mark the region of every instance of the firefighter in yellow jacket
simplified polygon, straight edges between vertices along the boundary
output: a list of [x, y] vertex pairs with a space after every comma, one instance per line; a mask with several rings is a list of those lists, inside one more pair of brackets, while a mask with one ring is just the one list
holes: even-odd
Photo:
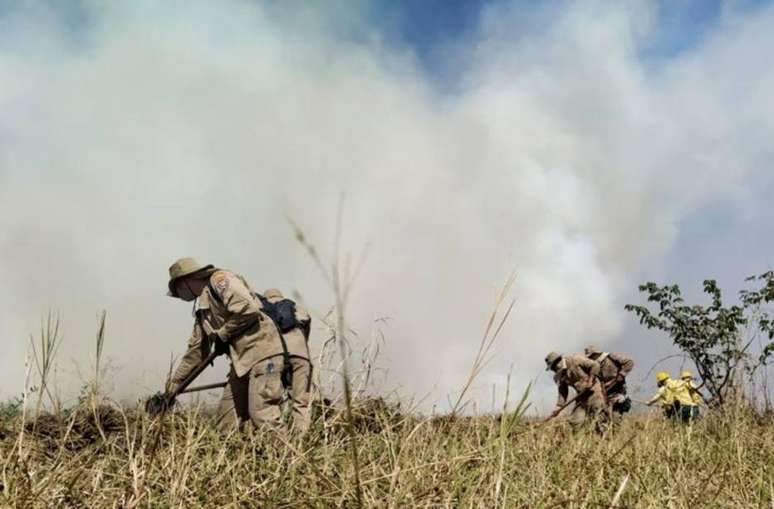
[[648, 403], [649, 406], [658, 403], [662, 406], [666, 417], [688, 423], [698, 417], [698, 406], [695, 404], [687, 385], [683, 380], [677, 380], [671, 379], [668, 373], [662, 371], [656, 374], [657, 383], [658, 387], [657, 392], [654, 396]]
[[216, 268], [212, 265], [201, 265], [191, 258], [181, 258], [169, 268], [168, 295], [189, 302], [196, 300], [194, 324], [187, 349], [170, 381], [168, 392], [173, 392], [206, 357], [213, 348], [227, 354], [231, 361], [231, 367], [219, 408], [218, 427], [223, 431], [229, 431], [249, 422], [256, 426], [281, 423], [281, 407], [284, 391], [282, 376], [284, 368], [283, 349], [279, 333], [274, 323], [262, 310], [262, 304], [244, 278], [230, 271]]
[[691, 396], [693, 403], [698, 406], [700, 404], [704, 401], [701, 393], [698, 389], [698, 386], [695, 384], [693, 374], [689, 371], [686, 370], [681, 373], [681, 380], [685, 383], [688, 390]]

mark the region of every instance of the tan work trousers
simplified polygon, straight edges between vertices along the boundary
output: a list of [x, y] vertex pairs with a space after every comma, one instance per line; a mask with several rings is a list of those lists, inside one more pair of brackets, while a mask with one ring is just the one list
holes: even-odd
[[310, 361], [304, 357], [291, 356], [290, 360], [293, 371], [293, 375], [292, 386], [290, 392], [290, 403], [292, 404], [293, 428], [299, 431], [305, 431], [309, 429], [311, 418], [311, 410], [312, 366]]
[[239, 429], [249, 422], [255, 427], [267, 425], [274, 426], [282, 426], [282, 415], [281, 406], [283, 399], [284, 389], [281, 378], [283, 366], [283, 355], [278, 355], [258, 362], [247, 374], [241, 377], [237, 377], [232, 367], [229, 373], [228, 382], [224, 390], [219, 406], [217, 426], [220, 431], [226, 433]]
[[576, 401], [568, 420], [573, 427], [578, 427], [588, 420], [597, 420], [599, 425], [607, 421], [607, 407], [605, 397], [601, 385], [597, 382], [592, 388], [590, 395]]

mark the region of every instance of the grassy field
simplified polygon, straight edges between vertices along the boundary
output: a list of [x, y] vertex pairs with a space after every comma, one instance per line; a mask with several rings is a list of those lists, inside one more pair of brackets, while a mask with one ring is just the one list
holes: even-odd
[[[353, 398], [351, 420], [340, 407], [318, 411], [311, 431], [301, 437], [270, 429], [221, 437], [215, 430], [210, 413], [201, 406], [184, 406], [153, 420], [139, 408], [112, 403], [100, 390], [105, 323], [103, 313], [97, 335], [93, 380], [84, 386], [79, 403], [65, 410], [48, 386], [59, 342], [58, 321], [50, 316], [42, 328], [39, 343], [31, 343], [37, 377], [25, 384], [26, 404], [0, 403], [0, 507], [39, 508], [343, 507], [608, 508], [774, 508], [774, 414], [761, 415], [740, 404], [709, 413], [689, 429], [653, 415], [630, 416], [605, 436], [597, 435], [592, 426], [574, 431], [559, 419], [545, 423], [523, 418], [529, 388], [512, 411], [500, 416], [425, 416], [379, 399]], [[514, 304], [501, 297], [484, 333], [469, 376], [453, 408], [462, 408], [474, 379], [483, 370], [495, 339]], [[368, 377], [356, 372], [347, 388], [367, 386]], [[337, 366], [336, 359], [327, 362], [324, 347], [317, 366]], [[347, 330], [341, 312], [331, 330]], [[336, 378], [349, 381], [346, 370]], [[504, 287], [503, 296], [512, 283], [512, 277]], [[364, 394], [359, 388], [348, 394]]]
[[[355, 402], [352, 433], [345, 430], [343, 413], [333, 412], [316, 420], [313, 430], [305, 436], [286, 436], [272, 430], [222, 437], [214, 431], [207, 413], [198, 408], [184, 408], [153, 422], [137, 409], [125, 410], [118, 406], [93, 400], [56, 416], [44, 414], [36, 421], [6, 410], [0, 440], [0, 507], [357, 507], [677, 507], [774, 507], [774, 419], [739, 410], [708, 415], [689, 431], [656, 417], [631, 417], [606, 438], [587, 430], [572, 431], [560, 421], [543, 424], [521, 420], [516, 414], [500, 417], [424, 417], [404, 414], [397, 408], [372, 399]], [[354, 439], [359, 455], [359, 488], [349, 446]]]

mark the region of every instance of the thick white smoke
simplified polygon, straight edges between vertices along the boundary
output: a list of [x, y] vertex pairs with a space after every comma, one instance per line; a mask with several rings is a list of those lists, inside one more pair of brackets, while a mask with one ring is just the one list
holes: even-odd
[[[774, 136], [774, 70], [765, 64], [774, 45], [774, 9], [759, 9], [754, 16], [730, 14], [695, 50], [666, 60], [641, 56], [659, 20], [650, 3], [568, 2], [560, 10], [525, 13], [522, 7], [500, 6], [489, 9], [476, 36], [455, 47], [465, 76], [453, 93], [439, 91], [409, 53], [384, 43], [377, 32], [348, 37], [330, 23], [330, 12], [272, 12], [250, 1], [111, 4], [87, 7], [81, 28], [65, 24], [59, 14], [43, 9], [10, 11], [0, 43], [0, 264], [2, 322], [1, 398], [21, 390], [27, 338], [48, 308], [60, 310], [65, 329], [60, 376], [72, 379], [74, 362], [87, 363], [99, 309], [108, 310], [108, 354], [117, 391], [133, 396], [158, 388], [172, 355], [181, 353], [192, 321], [186, 305], [164, 297], [167, 265], [186, 254], [243, 273], [258, 288], [299, 289], [312, 309], [325, 312], [332, 301], [316, 269], [293, 239], [284, 215], [293, 216], [323, 252], [329, 252], [339, 195], [346, 192], [345, 245], [355, 253], [368, 241], [372, 248], [350, 308], [353, 327], [367, 337], [377, 317], [390, 316], [381, 363], [387, 370], [386, 386], [442, 406], [464, 381], [499, 286], [516, 269], [516, 309], [478, 386], [486, 395], [494, 383], [501, 393], [511, 365], [515, 388], [540, 375], [547, 350], [577, 350], [590, 339], [603, 344], [618, 340], [626, 317], [620, 307], [647, 267], [658, 268], [671, 249], [684, 216], [715, 201], [743, 200], [755, 179], [764, 175]], [[525, 30], [527, 14], [548, 22], [539, 30]]]

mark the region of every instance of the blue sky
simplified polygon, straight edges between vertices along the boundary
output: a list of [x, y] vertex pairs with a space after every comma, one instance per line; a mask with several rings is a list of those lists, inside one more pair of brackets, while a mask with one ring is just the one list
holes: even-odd
[[[394, 43], [408, 45], [414, 49], [425, 68], [431, 72], [441, 72], [442, 68], [439, 59], [439, 49], [460, 40], [476, 35], [482, 13], [486, 9], [499, 4], [515, 5], [526, 10], [547, 9], [562, 10], [567, 4], [565, 0], [513, 1], [489, 0], [404, 0], [400, 1], [379, 0], [371, 2], [369, 7], [370, 19], [374, 26], [382, 27]], [[677, 55], [694, 47], [720, 22], [724, 11], [722, 0], [660, 0], [656, 25], [643, 51], [643, 58], [657, 60]], [[749, 11], [771, 2], [771, 0], [742, 0], [732, 3], [737, 12]]]
[[[424, 69], [431, 74], [447, 73], [447, 63], [443, 61], [442, 52], [445, 47], [476, 36], [482, 14], [486, 9], [506, 4], [527, 11], [545, 10], [549, 12], [566, 9], [568, 0], [366, 0], [352, 3], [363, 12], [369, 28], [383, 34], [391, 44], [409, 48], [416, 54]], [[732, 5], [736, 13], [747, 12], [770, 3], [774, 0], [737, 0], [732, 2], [719, 0], [658, 0], [658, 19], [641, 56], [646, 59], [669, 58], [695, 47], [721, 21], [724, 11], [724, 4]], [[88, 37], [91, 21], [91, 3], [85, 0], [65, 2], [47, 0], [42, 3], [55, 14], [61, 27], [69, 32], [75, 42]], [[21, 8], [30, 8], [12, 0], [0, 0], [0, 20]], [[328, 18], [335, 23], [340, 11], [347, 9], [348, 2], [337, 3]], [[359, 33], [365, 26], [349, 27]], [[272, 7], [286, 7], [282, 3]]]
[[[446, 49], [475, 39], [478, 34], [482, 15], [488, 9], [506, 5], [529, 12], [545, 12], [549, 15], [538, 19], [549, 24], [554, 14], [566, 9], [569, 4], [566, 0], [364, 0], [352, 2], [339, 2], [325, 15], [329, 23], [338, 24], [342, 12], [353, 6], [364, 15], [354, 17], [354, 26], [345, 21], [345, 29], [356, 37], [369, 30], [380, 32], [389, 44], [407, 49], [415, 54], [421, 66], [433, 81], [457, 80], [459, 68], [444, 55]], [[721, 22], [725, 11], [724, 4], [732, 5], [734, 13], [748, 13], [774, 0], [658, 0], [657, 19], [641, 50], [642, 60], [657, 65], [659, 61], [676, 56], [695, 47]], [[0, 0], [0, 28], [4, 18], [31, 5], [46, 5], [48, 10], [53, 13], [60, 27], [69, 34], [71, 42], [88, 44], [93, 22], [93, 5], [86, 0], [75, 0], [68, 2], [45, 0], [39, 4], [22, 4], [9, 0]], [[279, 9], [294, 9], [303, 2], [290, 3], [258, 2]], [[528, 29], [540, 31], [541, 26]]]

